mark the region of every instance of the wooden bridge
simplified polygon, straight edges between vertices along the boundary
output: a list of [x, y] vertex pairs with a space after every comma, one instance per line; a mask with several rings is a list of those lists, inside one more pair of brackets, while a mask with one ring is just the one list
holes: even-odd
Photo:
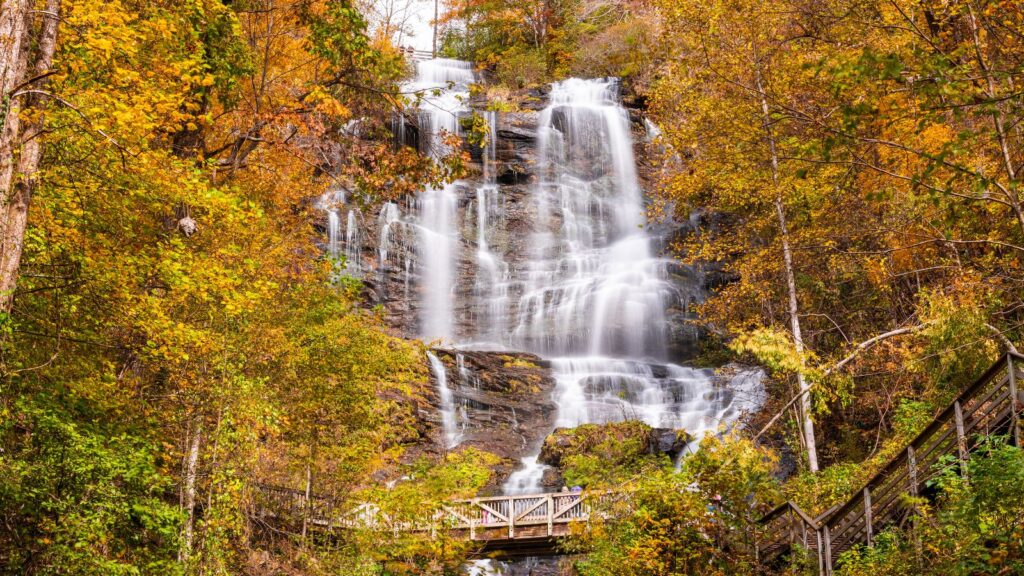
[[858, 545], [871, 546], [878, 531], [888, 526], [914, 522], [914, 510], [903, 505], [903, 495], [928, 497], [927, 482], [942, 472], [941, 465], [951, 456], [958, 460], [961, 475], [967, 475], [966, 461], [985, 436], [1004, 435], [1016, 446], [1021, 446], [1020, 418], [1024, 408], [1024, 397], [1018, 387], [1024, 373], [1024, 356], [1010, 352], [958, 397], [895, 458], [848, 501], [827, 511], [818, 517], [811, 517], [792, 502], [784, 503], [761, 519], [764, 535], [757, 548], [761, 565], [783, 564], [786, 555], [801, 547], [817, 558], [818, 573], [831, 576], [840, 554]]
[[443, 529], [447, 534], [482, 543], [483, 552], [494, 552], [506, 557], [537, 555], [553, 552], [558, 538], [568, 535], [573, 522], [587, 522], [593, 512], [593, 504], [603, 502], [611, 497], [612, 493], [576, 493], [566, 492], [508, 496], [483, 497], [456, 501], [444, 505], [427, 517], [413, 521], [391, 517], [374, 504], [362, 504], [355, 507], [340, 506], [332, 499], [285, 488], [264, 486], [258, 491], [257, 516], [303, 529], [330, 532], [340, 529], [360, 529], [387, 532], [410, 532], [435, 533]]

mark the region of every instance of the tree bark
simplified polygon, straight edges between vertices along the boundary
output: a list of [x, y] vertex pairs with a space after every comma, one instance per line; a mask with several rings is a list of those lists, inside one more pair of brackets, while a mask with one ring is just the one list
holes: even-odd
[[181, 505], [188, 515], [182, 533], [182, 538], [179, 553], [179, 562], [185, 565], [189, 562], [193, 548], [195, 517], [196, 485], [197, 473], [202, 431], [202, 422], [200, 417], [194, 417], [190, 426], [191, 434], [186, 443], [188, 447], [183, 464], [183, 480]]
[[[6, 214], [12, 192], [15, 167], [17, 163], [16, 153], [20, 131], [20, 99], [15, 96], [16, 91], [25, 78], [25, 70], [28, 64], [27, 53], [30, 47], [28, 23], [32, 3], [28, 0], [0, 0], [0, 221], [0, 236], [4, 233], [6, 226]], [[10, 296], [3, 293], [3, 299], [7, 300]]]
[[[772, 178], [775, 190], [774, 207], [779, 226], [783, 254], [784, 272], [788, 295], [788, 312], [794, 345], [800, 360], [802, 370], [804, 362], [804, 345], [799, 317], [799, 310], [792, 253], [789, 238], [788, 226], [782, 196], [779, 187], [779, 164], [777, 148], [770, 120], [770, 110], [761, 77], [760, 64], [755, 62], [755, 80], [762, 110], [762, 122], [769, 148]], [[807, 455], [808, 468], [812, 473], [819, 471], [810, 394], [810, 386], [801, 370], [796, 373], [800, 394], [800, 414], [802, 433]]]
[[439, 0], [435, 0], [434, 3], [433, 37], [432, 40], [432, 57], [436, 58], [437, 56], [438, 25], [439, 13]]
[[[17, 160], [17, 169], [13, 176], [16, 180], [4, 199], [3, 229], [0, 241], [0, 311], [9, 312], [12, 305], [24, 243], [29, 205], [38, 183], [37, 173], [42, 155], [42, 135], [44, 128], [43, 116], [41, 112], [27, 125], [21, 129], [21, 150]], [[30, 78], [40, 78], [50, 70], [55, 50], [60, 17], [61, 0], [47, 0], [45, 14], [41, 14], [36, 52], [32, 64], [26, 72]], [[23, 109], [42, 108], [46, 103], [45, 95], [36, 92], [24, 96]], [[27, 30], [31, 16], [27, 15], [25, 25]]]

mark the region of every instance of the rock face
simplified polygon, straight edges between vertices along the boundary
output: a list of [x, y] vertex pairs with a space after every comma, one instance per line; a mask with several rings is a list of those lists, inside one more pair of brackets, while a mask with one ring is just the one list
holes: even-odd
[[[444, 365], [447, 373], [447, 383], [456, 406], [456, 419], [460, 432], [459, 448], [472, 446], [496, 454], [506, 461], [497, 468], [491, 487], [496, 488], [518, 464], [518, 458], [532, 446], [536, 446], [554, 423], [555, 407], [551, 399], [551, 392], [555, 384], [548, 370], [535, 355], [522, 353], [437, 350], [436, 353]], [[440, 407], [436, 398], [429, 414], [422, 414], [433, 423], [432, 443], [440, 450]]]
[[536, 164], [536, 150], [538, 114], [534, 112], [501, 113], [498, 118], [496, 139], [497, 183], [505, 185], [527, 184], [535, 174]]
[[[415, 197], [398, 202], [371, 206], [345, 205], [340, 213], [341, 227], [338, 233], [345, 254], [351, 261], [345, 273], [355, 273], [363, 280], [368, 304], [381, 306], [389, 323], [401, 336], [414, 337], [420, 335], [421, 295], [418, 290], [426, 264], [421, 261], [422, 229], [415, 219], [420, 208]], [[538, 178], [538, 110], [495, 113], [493, 161], [487, 166], [496, 192], [484, 226], [490, 252], [499, 264], [514, 270], [521, 266], [537, 217], [537, 207], [533, 196]], [[454, 267], [455, 279], [452, 296], [457, 341], [477, 339], [473, 326], [481, 314], [479, 298], [473, 297], [481, 282], [478, 249], [480, 221], [485, 150], [465, 144], [473, 160], [470, 170], [478, 174], [454, 185], [458, 200], [454, 221], [458, 223]], [[697, 355], [700, 334], [693, 322], [693, 305], [703, 300], [706, 284], [720, 282], [721, 275], [706, 267], [672, 263], [667, 271], [678, 295], [668, 308], [669, 332], [669, 356], [677, 362]], [[651, 162], [650, 139], [639, 115], [634, 114], [636, 121], [631, 124], [640, 181], [645, 190], [651, 186], [656, 175]], [[698, 215], [683, 223], [667, 217], [646, 225], [662, 243], [655, 248], [668, 257], [671, 243], [692, 230], [700, 221]], [[608, 178], [606, 162], [579, 167], [580, 174], [592, 176], [595, 187]], [[350, 209], [356, 212], [351, 218], [344, 217]]]

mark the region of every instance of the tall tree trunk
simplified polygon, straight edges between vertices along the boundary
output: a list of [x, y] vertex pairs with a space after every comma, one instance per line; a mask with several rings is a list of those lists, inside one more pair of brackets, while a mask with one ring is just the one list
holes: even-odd
[[1004, 170], [1009, 180], [1009, 184], [1003, 187], [1008, 201], [1011, 205], [1023, 234], [1024, 232], [1024, 209], [1015, 183], [1017, 176], [1006, 127], [1003, 104], [1000, 100], [991, 67], [985, 58], [976, 14], [973, 5], [968, 1], [967, 8], [976, 60], [986, 83], [985, 95], [991, 103], [992, 109], [991, 115], [1002, 162]]
[[[42, 113], [35, 116], [31, 123], [21, 129], [21, 149], [17, 164], [13, 185], [5, 199], [4, 225], [0, 239], [0, 310], [9, 311], [12, 305], [24, 243], [29, 205], [38, 183], [37, 174], [42, 154], [42, 135], [44, 128]], [[45, 13], [41, 15], [36, 51], [32, 65], [28, 68], [27, 73], [30, 78], [40, 78], [50, 70], [55, 50], [60, 17], [61, 0], [47, 0]], [[45, 94], [30, 93], [24, 96], [24, 108], [40, 108], [46, 105]]]
[[201, 417], [195, 416], [189, 426], [191, 435], [187, 437], [186, 442], [187, 448], [183, 464], [183, 479], [181, 505], [188, 515], [183, 529], [179, 553], [179, 562], [186, 565], [190, 560], [193, 548], [195, 519], [196, 485], [199, 456], [202, 432], [202, 422]]
[[[788, 295], [788, 311], [791, 330], [795, 348], [800, 358], [800, 368], [804, 365], [804, 345], [799, 317], [799, 310], [792, 253], [787, 222], [782, 195], [779, 186], [779, 163], [775, 137], [771, 125], [770, 110], [762, 81], [759, 62], [755, 62], [755, 80], [762, 110], [762, 122], [769, 148], [772, 178], [775, 190], [774, 207], [779, 226], [783, 255], [784, 271]], [[818, 463], [809, 384], [801, 370], [796, 373], [801, 396], [800, 407], [801, 428], [807, 455], [808, 469], [812, 472], [817, 472], [819, 468]]]
[[[31, 0], [0, 0], [0, 237], [5, 236], [7, 211], [13, 191], [14, 174], [17, 161], [16, 155], [20, 133], [20, 99], [14, 94], [25, 79], [25, 73], [28, 63], [28, 52], [30, 48], [30, 16], [32, 4]], [[0, 298], [5, 302], [9, 301], [10, 294], [1, 294]]]
[[437, 56], [438, 25], [439, 13], [439, 0], [435, 0], [434, 3], [433, 36], [432, 53], [432, 57], [436, 58]]

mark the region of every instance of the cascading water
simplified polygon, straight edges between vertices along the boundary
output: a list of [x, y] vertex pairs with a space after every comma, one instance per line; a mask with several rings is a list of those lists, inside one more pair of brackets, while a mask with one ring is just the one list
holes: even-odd
[[[701, 297], [699, 284], [670, 276], [671, 262], [659, 255], [665, 239], [648, 223], [633, 150], [630, 119], [619, 98], [617, 81], [571, 79], [553, 85], [547, 107], [538, 115], [535, 181], [510, 201], [496, 176], [497, 113], [481, 112], [489, 128], [488, 142], [481, 151], [482, 177], [425, 190], [408, 207], [385, 202], [376, 218], [379, 284], [386, 285], [388, 276], [404, 282], [406, 312], [415, 301], [417, 331], [425, 341], [440, 340], [455, 348], [526, 351], [546, 359], [555, 380], [556, 427], [637, 419], [655, 427], [684, 429], [697, 438], [737, 419], [742, 411], [758, 406], [760, 379], [749, 375], [727, 388], [713, 384], [713, 372], [672, 364], [673, 334], [681, 331], [677, 313]], [[417, 63], [417, 76], [405, 89], [421, 94], [418, 116], [419, 147], [436, 159], [450, 152], [444, 136], [459, 133], [459, 118], [468, 114], [468, 86], [475, 79], [469, 62], [440, 59]], [[458, 393], [480, 385], [458, 353], [451, 375], [437, 354], [428, 355], [440, 402], [444, 447], [458, 446], [463, 434], [465, 401]], [[547, 467], [538, 461], [539, 445], [533, 445], [504, 486], [506, 494], [538, 492]], [[361, 243], [358, 216], [351, 213], [345, 231], [345, 253]], [[507, 213], [511, 201], [527, 214], [528, 226], [510, 226]], [[335, 228], [329, 224], [330, 249], [339, 250], [340, 218], [335, 208]], [[396, 136], [404, 143], [410, 134], [403, 118], [396, 119]], [[647, 123], [648, 136], [656, 134], [656, 128]]]
[[[418, 262], [422, 277], [420, 316], [420, 334], [426, 340], [454, 340], [453, 302], [454, 297], [456, 261], [458, 257], [458, 203], [457, 184], [453, 183], [441, 187], [429, 188], [418, 196], [420, 236]], [[445, 142], [446, 136], [459, 134], [459, 114], [465, 111], [469, 85], [475, 79], [469, 62], [445, 59], [436, 59], [417, 63], [417, 77], [407, 88], [421, 95], [420, 114], [421, 143], [427, 147], [427, 153], [435, 159], [443, 157], [450, 151]]]
[[338, 257], [341, 253], [342, 247], [342, 242], [341, 219], [339, 210], [339, 206], [344, 205], [346, 201], [346, 195], [344, 191], [338, 190], [332, 190], [323, 194], [316, 204], [318, 208], [326, 213], [327, 240], [326, 251], [332, 258]]
[[475, 305], [474, 325], [477, 338], [490, 342], [499, 342], [507, 330], [506, 316], [509, 304], [508, 281], [509, 267], [498, 252], [491, 250], [489, 238], [494, 228], [499, 225], [502, 212], [502, 200], [500, 190], [496, 183], [495, 166], [497, 129], [496, 125], [497, 117], [496, 112], [488, 111], [483, 113], [488, 126], [487, 144], [482, 151], [483, 183], [476, 187], [475, 197], [476, 237], [477, 251], [476, 255], [477, 265], [473, 290]]
[[[533, 193], [537, 218], [530, 244], [531, 252], [520, 277], [523, 288], [508, 346], [548, 357], [557, 383], [553, 398], [558, 408], [557, 427], [572, 427], [584, 424], [638, 419], [654, 427], [684, 428], [697, 439], [740, 416], [735, 391], [712, 387], [713, 372], [668, 364], [668, 306], [686, 304], [668, 277], [668, 261], [653, 254], [653, 235], [645, 229], [645, 211], [637, 175], [628, 115], [619, 103], [617, 81], [572, 79], [553, 85], [548, 107], [541, 113], [539, 127], [539, 180]], [[539, 492], [544, 469], [533, 453], [522, 460], [522, 468], [511, 475], [504, 487], [507, 493]]]
[[449, 449], [457, 446], [460, 440], [460, 432], [458, 424], [457, 412], [451, 390], [448, 385], [447, 372], [443, 362], [432, 352], [427, 353], [432, 372], [438, 387], [441, 406], [442, 428], [445, 448]]
[[361, 239], [358, 218], [358, 211], [354, 209], [350, 209], [347, 214], [346, 223], [344, 256], [345, 254], [345, 271], [348, 275], [357, 276], [361, 273]]

